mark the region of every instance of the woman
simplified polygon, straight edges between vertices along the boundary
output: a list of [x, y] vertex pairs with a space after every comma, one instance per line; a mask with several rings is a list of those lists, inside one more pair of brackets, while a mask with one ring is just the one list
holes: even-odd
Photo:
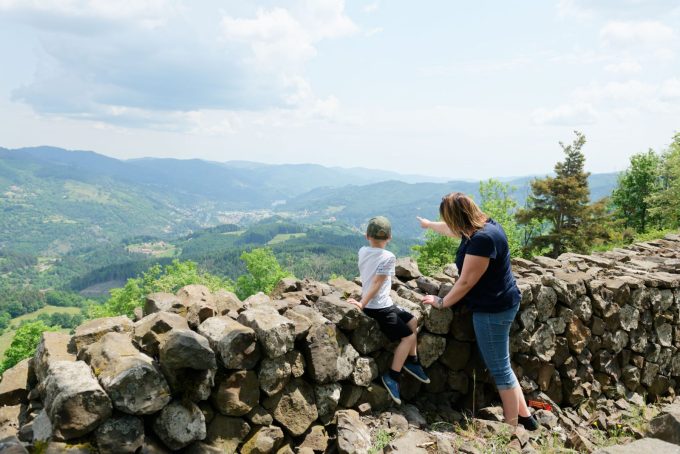
[[427, 294], [423, 299], [423, 303], [439, 308], [449, 307], [460, 302], [465, 303], [473, 313], [473, 323], [478, 346], [485, 363], [496, 383], [503, 405], [505, 420], [510, 425], [522, 424], [526, 429], [535, 430], [538, 424], [530, 413], [520, 386], [510, 364], [509, 343], [510, 328], [519, 308], [520, 293], [511, 270], [508, 240], [502, 227], [483, 213], [471, 198], [460, 192], [454, 192], [443, 197], [440, 207], [440, 215], [444, 222], [435, 222], [418, 217], [422, 227], [431, 229], [439, 234], [461, 238], [461, 242], [456, 254], [456, 264], [461, 274], [451, 291], [443, 298]]

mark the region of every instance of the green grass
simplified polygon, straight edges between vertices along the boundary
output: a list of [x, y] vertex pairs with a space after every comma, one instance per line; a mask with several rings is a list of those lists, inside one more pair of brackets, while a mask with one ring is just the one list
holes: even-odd
[[273, 245], [283, 243], [291, 239], [297, 238], [301, 238], [306, 237], [306, 233], [293, 233], [289, 234], [278, 234], [266, 244], [271, 245]]
[[368, 451], [369, 454], [375, 454], [379, 453], [391, 442], [394, 437], [394, 435], [384, 429], [380, 429], [375, 433], [373, 444]]

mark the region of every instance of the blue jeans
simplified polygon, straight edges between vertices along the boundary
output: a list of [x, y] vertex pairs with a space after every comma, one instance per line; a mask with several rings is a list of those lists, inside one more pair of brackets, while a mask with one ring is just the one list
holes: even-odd
[[497, 313], [491, 313], [477, 312], [473, 313], [473, 324], [478, 347], [486, 365], [495, 382], [498, 390], [508, 390], [520, 386], [510, 364], [509, 341], [509, 334], [511, 326], [519, 308], [519, 303], [516, 306], [505, 311]]

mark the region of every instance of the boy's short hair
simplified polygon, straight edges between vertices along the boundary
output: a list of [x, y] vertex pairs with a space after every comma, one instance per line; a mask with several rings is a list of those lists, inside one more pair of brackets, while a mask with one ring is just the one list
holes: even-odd
[[379, 240], [385, 240], [391, 238], [391, 226], [390, 222], [386, 217], [382, 216], [376, 216], [369, 220], [366, 233], [368, 237], [373, 238]]

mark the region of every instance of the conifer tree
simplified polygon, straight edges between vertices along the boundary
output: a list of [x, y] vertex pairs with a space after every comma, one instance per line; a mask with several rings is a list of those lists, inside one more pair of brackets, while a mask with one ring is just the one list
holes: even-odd
[[537, 221], [548, 226], [545, 231], [540, 232], [529, 240], [527, 248], [531, 250], [549, 248], [549, 255], [556, 257], [566, 251], [586, 252], [594, 239], [587, 235], [589, 224], [592, 220], [589, 208], [589, 192], [588, 179], [589, 173], [584, 171], [585, 157], [581, 149], [587, 141], [582, 133], [575, 131], [576, 137], [569, 146], [559, 142], [566, 158], [555, 165], [555, 176], [534, 180], [531, 184], [531, 194], [528, 199], [527, 208], [520, 210], [518, 214], [518, 223], [528, 225]]

